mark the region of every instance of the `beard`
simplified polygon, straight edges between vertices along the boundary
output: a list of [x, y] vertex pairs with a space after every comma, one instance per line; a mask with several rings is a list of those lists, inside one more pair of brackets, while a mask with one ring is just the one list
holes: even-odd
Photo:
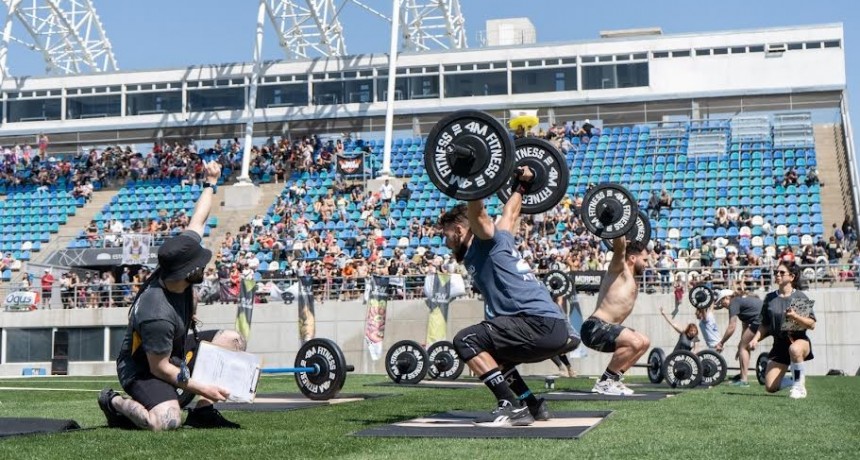
[[638, 277], [642, 276], [645, 270], [645, 266], [643, 265], [638, 264], [634, 264], [633, 271], [635, 276]]

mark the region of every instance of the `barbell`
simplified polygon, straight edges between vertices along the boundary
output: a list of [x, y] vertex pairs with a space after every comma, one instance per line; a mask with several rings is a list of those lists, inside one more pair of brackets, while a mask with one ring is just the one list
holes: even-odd
[[[658, 384], [665, 380], [672, 388], [692, 388], [701, 384], [715, 387], [724, 381], [728, 370], [739, 370], [739, 367], [729, 367], [725, 359], [716, 351], [708, 349], [694, 353], [684, 350], [674, 351], [667, 356], [663, 350], [655, 347], [649, 353], [646, 363], [632, 366], [639, 368], [645, 368], [650, 383]], [[749, 370], [755, 371], [757, 379], [760, 384], [764, 384], [764, 375], [768, 359], [768, 354], [764, 352], [758, 356], [755, 367]]]
[[[502, 202], [507, 202], [520, 180], [515, 174], [523, 166], [528, 166], [534, 173], [534, 179], [525, 185], [521, 210], [522, 214], [538, 214], [553, 208], [563, 199], [570, 181], [570, 174], [565, 157], [553, 144], [542, 139], [529, 137], [512, 140], [504, 125], [489, 114], [473, 110], [460, 110], [443, 117], [433, 127], [429, 133], [424, 153], [425, 168], [432, 183], [443, 193], [458, 200], [477, 201], [496, 193]], [[648, 243], [651, 231], [647, 216], [641, 215], [633, 195], [620, 184], [604, 183], [592, 187], [584, 196], [581, 216], [586, 228], [598, 237], [609, 239], [627, 235], [628, 239]]]
[[443, 380], [455, 380], [461, 375], [465, 368], [465, 364], [456, 352], [452, 343], [448, 341], [440, 341], [433, 344], [426, 350], [417, 342], [410, 340], [402, 340], [392, 345], [386, 354], [386, 373], [393, 382], [401, 384], [417, 384], [426, 377]]
[[[306, 342], [300, 347], [294, 362], [294, 367], [266, 368], [261, 369], [262, 374], [294, 374], [297, 386], [303, 395], [312, 400], [328, 400], [334, 398], [343, 387], [348, 372], [354, 372], [354, 366], [346, 364], [345, 357], [340, 347], [332, 340], [317, 337]], [[191, 392], [187, 392], [177, 389], [180, 407], [184, 407], [191, 403], [195, 395]]]

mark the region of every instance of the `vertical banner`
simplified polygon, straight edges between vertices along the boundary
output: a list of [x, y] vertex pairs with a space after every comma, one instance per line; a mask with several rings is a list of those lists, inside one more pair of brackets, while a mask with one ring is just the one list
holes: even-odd
[[383, 354], [383, 342], [387, 309], [389, 278], [385, 277], [374, 276], [368, 279], [364, 297], [367, 304], [365, 332], [365, 340], [371, 359], [375, 361], [380, 359]]
[[152, 241], [152, 236], [147, 234], [124, 234], [122, 237], [122, 265], [142, 265], [147, 263], [150, 255], [150, 249]]
[[238, 307], [235, 328], [243, 337], [247, 341], [250, 335], [250, 330], [252, 318], [254, 299], [255, 292], [257, 288], [255, 280], [244, 280], [240, 281], [240, 290], [238, 298]]
[[313, 289], [313, 278], [310, 276], [300, 276], [298, 280], [298, 318], [300, 342], [303, 344], [311, 339], [315, 338], [315, 313]]
[[[568, 303], [569, 311], [568, 319], [571, 326], [578, 336], [581, 330], [584, 319], [582, 313], [580, 304], [578, 300], [576, 289], [574, 288], [570, 297], [565, 301]], [[570, 353], [570, 357], [575, 358], [585, 358], [587, 355], [587, 347], [580, 345]]]
[[425, 302], [429, 310], [426, 340], [425, 344], [428, 346], [439, 341], [446, 340], [447, 336], [447, 320], [450, 302], [454, 299], [465, 294], [465, 286], [461, 275], [454, 275], [442, 273], [429, 274], [425, 277], [424, 292], [426, 297]]

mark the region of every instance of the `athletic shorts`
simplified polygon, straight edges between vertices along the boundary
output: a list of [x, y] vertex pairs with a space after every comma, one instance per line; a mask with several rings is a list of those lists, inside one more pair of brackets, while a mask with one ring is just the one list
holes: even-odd
[[501, 368], [508, 369], [522, 363], [540, 362], [563, 353], [573, 350], [580, 342], [579, 338], [572, 334], [564, 319], [546, 317], [519, 315], [521, 316], [499, 316], [468, 327], [460, 331], [454, 339], [454, 345], [463, 360], [469, 361], [481, 352], [487, 352], [495, 359]]
[[[178, 401], [177, 387], [158, 378], [150, 374], [136, 378], [123, 387], [124, 391], [133, 399], [141, 404], [148, 410], [149, 410], [162, 403], [173, 400]], [[196, 351], [199, 343], [191, 333], [187, 335], [185, 347], [188, 351], [186, 355], [186, 362], [190, 370], [193, 370], [196, 355]], [[201, 341], [212, 341], [218, 330], [208, 330], [200, 332], [199, 336]]]
[[589, 348], [601, 352], [611, 353], [615, 351], [617, 347], [617, 339], [624, 329], [630, 329], [618, 324], [612, 324], [592, 316], [587, 319], [583, 324], [581, 330], [582, 343]]
[[814, 359], [812, 351], [811, 343], [805, 331], [798, 333], [794, 333], [790, 336], [783, 334], [774, 337], [773, 345], [768, 355], [769, 359], [777, 363], [782, 364], [787, 366], [791, 364], [791, 359], [789, 351], [789, 348], [792, 343], [797, 340], [806, 340], [810, 345], [809, 353], [804, 361], [808, 361]]

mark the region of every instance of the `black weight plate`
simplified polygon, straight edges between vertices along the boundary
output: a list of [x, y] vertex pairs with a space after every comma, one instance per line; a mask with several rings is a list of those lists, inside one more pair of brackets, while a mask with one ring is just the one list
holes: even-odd
[[677, 350], [667, 356], [663, 364], [662, 372], [667, 383], [673, 388], [694, 388], [700, 384], [702, 377], [702, 364], [700, 359], [693, 353], [685, 350]]
[[446, 341], [439, 341], [430, 346], [427, 351], [428, 357], [428, 361], [430, 364], [427, 375], [432, 379], [455, 380], [461, 375], [465, 368], [465, 364], [459, 356], [454, 348], [453, 343]]
[[647, 372], [648, 378], [651, 383], [658, 384], [663, 381], [663, 363], [665, 359], [665, 354], [663, 350], [659, 348], [653, 348], [648, 356], [647, 365]]
[[417, 342], [409, 340], [404, 340], [395, 343], [388, 351], [386, 355], [386, 371], [390, 379], [396, 383], [411, 384], [418, 384], [427, 374], [430, 362], [426, 351]]
[[[651, 229], [652, 231], [650, 220], [646, 213], [640, 209], [636, 221], [636, 223], [625, 236], [628, 241], [638, 241], [647, 244], [651, 239]], [[602, 242], [605, 248], [609, 251], [613, 250], [611, 240], [604, 239]]]
[[[443, 193], [458, 200], [471, 201], [483, 199], [495, 192], [510, 178], [514, 165], [513, 156], [514, 144], [504, 125], [488, 114], [473, 110], [461, 110], [448, 115], [435, 124], [429, 133], [424, 153], [425, 168], [432, 183]], [[470, 158], [458, 158], [455, 148], [472, 152]]]
[[716, 294], [715, 291], [704, 285], [699, 285], [690, 290], [688, 295], [688, 299], [693, 307], [697, 309], [707, 309], [714, 303]]
[[718, 385], [724, 381], [726, 377], [728, 368], [725, 360], [722, 355], [713, 350], [707, 349], [696, 353], [702, 362], [703, 370], [701, 384], [709, 386], [714, 386]]
[[601, 238], [612, 239], [625, 235], [635, 226], [636, 219], [639, 214], [638, 204], [628, 190], [619, 184], [609, 183], [604, 183], [591, 188], [584, 196], [581, 211], [581, 217], [584, 225], [589, 232]]
[[553, 299], [560, 297], [564, 297], [569, 296], [572, 290], [572, 283], [569, 276], [560, 270], [553, 270], [548, 272], [543, 281]]
[[755, 369], [758, 382], [762, 385], [766, 384], [765, 377], [766, 371], [769, 359], [767, 352], [761, 352], [758, 356]]
[[297, 385], [302, 394], [313, 400], [326, 400], [334, 398], [344, 385], [347, 373], [346, 361], [342, 351], [336, 343], [328, 339], [318, 338], [305, 342], [299, 349], [294, 363], [295, 367], [317, 367], [320, 372], [295, 372], [295, 377]]
[[[537, 214], [548, 211], [559, 203], [566, 193], [570, 178], [565, 156], [551, 143], [543, 139], [537, 138], [520, 138], [515, 141], [515, 151], [514, 172], [518, 166], [529, 166], [535, 173], [535, 178], [526, 190], [522, 202], [521, 213], [526, 214]], [[498, 197], [504, 204], [510, 198], [515, 179], [511, 177], [497, 192]]]

